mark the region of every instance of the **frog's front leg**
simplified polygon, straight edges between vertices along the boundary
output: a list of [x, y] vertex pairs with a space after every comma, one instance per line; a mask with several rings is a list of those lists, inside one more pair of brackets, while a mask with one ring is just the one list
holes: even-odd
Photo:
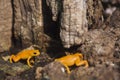
[[62, 65], [64, 65], [66, 69], [68, 74], [70, 74], [70, 70], [68, 66], [64, 64]]
[[30, 63], [30, 61], [31, 57], [30, 56], [27, 60], [27, 62], [28, 66], [33, 67]]

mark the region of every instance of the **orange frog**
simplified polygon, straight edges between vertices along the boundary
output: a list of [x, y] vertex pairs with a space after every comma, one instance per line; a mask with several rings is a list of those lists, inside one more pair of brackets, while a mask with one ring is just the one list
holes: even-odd
[[69, 66], [73, 66], [75, 64], [77, 66], [85, 65], [85, 67], [88, 67], [89, 66], [87, 60], [83, 60], [83, 55], [79, 53], [75, 53], [77, 54], [71, 54], [70, 56], [70, 54], [61, 58], [55, 59], [55, 61], [57, 61], [64, 65], [66, 68], [68, 75], [70, 72]]
[[10, 63], [14, 62], [12, 61], [17, 62], [22, 59], [27, 59], [27, 62], [28, 66], [32, 67], [32, 65], [30, 63], [30, 59], [34, 56], [39, 56], [40, 54], [39, 50], [24, 50], [20, 52], [16, 55], [11, 55], [10, 58]]

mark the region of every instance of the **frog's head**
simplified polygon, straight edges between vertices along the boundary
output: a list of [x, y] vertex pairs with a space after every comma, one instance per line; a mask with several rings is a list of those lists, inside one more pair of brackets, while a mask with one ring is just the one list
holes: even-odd
[[40, 51], [38, 50], [34, 50], [33, 52], [33, 56], [39, 56], [40, 55]]

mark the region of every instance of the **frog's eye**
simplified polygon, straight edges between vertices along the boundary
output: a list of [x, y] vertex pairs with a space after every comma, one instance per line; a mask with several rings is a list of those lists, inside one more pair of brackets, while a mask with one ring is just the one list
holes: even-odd
[[33, 54], [37, 55], [35, 54], [38, 54], [34, 52]]

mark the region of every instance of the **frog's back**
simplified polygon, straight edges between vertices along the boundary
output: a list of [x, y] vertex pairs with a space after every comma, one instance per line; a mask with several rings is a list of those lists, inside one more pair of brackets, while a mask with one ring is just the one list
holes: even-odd
[[24, 50], [20, 52], [16, 55], [22, 58], [27, 58], [31, 56], [32, 56], [32, 55], [34, 51], [35, 50]]
[[76, 60], [76, 57], [73, 55], [68, 55], [61, 58], [55, 60], [59, 62], [60, 62], [69, 66], [73, 65], [75, 60]]

